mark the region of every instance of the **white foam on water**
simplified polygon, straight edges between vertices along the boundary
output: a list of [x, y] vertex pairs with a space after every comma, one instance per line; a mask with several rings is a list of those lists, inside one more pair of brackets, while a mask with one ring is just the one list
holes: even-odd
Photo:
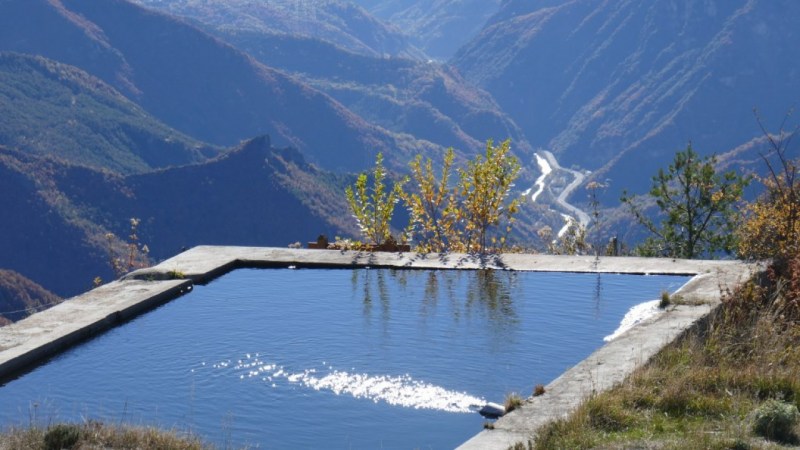
[[610, 342], [641, 322], [657, 315], [663, 311], [659, 306], [660, 300], [653, 300], [633, 306], [626, 314], [617, 329], [610, 335], [604, 337], [604, 342]]
[[471, 413], [482, 405], [486, 404], [486, 400], [461, 392], [451, 390], [415, 379], [408, 374], [398, 376], [382, 375], [373, 375], [336, 370], [330, 365], [324, 366], [320, 370], [314, 368], [296, 372], [277, 364], [264, 361], [257, 356], [238, 361], [234, 366], [228, 360], [212, 365], [214, 369], [234, 370], [239, 379], [254, 379], [265, 383], [274, 388], [279, 386], [276, 381], [283, 381], [318, 391], [327, 391], [339, 395], [347, 395], [357, 398], [386, 403], [390, 405], [418, 409], [428, 409], [454, 413]]

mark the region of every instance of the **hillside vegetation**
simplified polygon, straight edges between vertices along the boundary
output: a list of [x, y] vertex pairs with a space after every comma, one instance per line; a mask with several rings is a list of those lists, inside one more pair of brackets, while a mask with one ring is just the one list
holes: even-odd
[[0, 144], [39, 155], [53, 155], [73, 163], [125, 173], [143, 172], [155, 168], [199, 162], [217, 154], [219, 149], [197, 141], [164, 125], [102, 81], [74, 67], [43, 58], [0, 52], [0, 122]]
[[251, 33], [311, 38], [328, 42], [336, 46], [358, 54], [375, 57], [396, 56], [418, 59], [424, 58], [424, 54], [410, 43], [410, 37], [396, 26], [379, 20], [351, 2], [339, 0], [313, 1], [307, 0], [276, 0], [255, 2], [246, 0], [134, 0], [135, 3], [178, 16], [184, 16], [208, 25], [220, 32], [235, 35], [242, 33]]
[[13, 271], [0, 269], [0, 326], [20, 320], [34, 313], [50, 307], [61, 302], [61, 298], [43, 288], [34, 282]]

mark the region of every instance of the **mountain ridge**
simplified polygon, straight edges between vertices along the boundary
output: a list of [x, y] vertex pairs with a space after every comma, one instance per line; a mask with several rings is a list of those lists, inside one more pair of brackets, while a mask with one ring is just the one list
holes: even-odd
[[129, 217], [139, 219], [137, 233], [140, 243], [149, 245], [150, 257], [159, 260], [172, 256], [183, 249], [202, 244], [217, 245], [284, 246], [294, 242], [311, 240], [321, 233], [331, 236], [356, 234], [355, 224], [340, 213], [347, 208], [341, 192], [353, 178], [323, 171], [310, 164], [294, 149], [272, 147], [269, 136], [249, 140], [209, 161], [126, 176], [70, 163], [56, 158], [33, 155], [0, 146], [0, 190], [8, 195], [3, 206], [16, 213], [0, 216], [0, 267], [16, 271], [61, 296], [68, 297], [89, 289], [95, 276], [107, 281], [115, 277], [110, 266], [111, 250], [107, 233], [128, 237], [130, 233]]
[[[797, 34], [789, 18], [800, 17], [800, 9], [795, 2], [744, 0], [702, 3], [657, 1], [644, 3], [626, 0], [610, 3], [576, 0], [561, 3], [508, 0], [479, 36], [460, 50], [453, 61], [465, 77], [489, 91], [508, 114], [516, 121], [533, 145], [550, 149], [565, 162], [594, 170], [596, 181], [610, 182], [613, 198], [623, 189], [643, 190], [648, 180], [629, 176], [644, 166], [663, 167], [690, 139], [701, 154], [724, 153], [761, 134], [751, 112], [757, 106], [769, 123], [778, 123], [798, 94], [799, 69], [786, 44]], [[774, 71], [769, 61], [784, 61], [784, 70]]]
[[[469, 156], [478, 151], [488, 138], [501, 139], [512, 138], [520, 154], [530, 156], [530, 148], [524, 135], [514, 123], [500, 111], [496, 103], [488, 93], [466, 83], [455, 70], [446, 65], [410, 58], [360, 54], [338, 47], [334, 43], [311, 37], [280, 34], [249, 27], [238, 29], [235, 25], [247, 21], [250, 16], [240, 9], [229, 9], [228, 5], [238, 2], [191, 2], [172, 1], [156, 3], [163, 9], [193, 21], [206, 31], [244, 51], [266, 65], [280, 70], [328, 95], [368, 122], [391, 132], [429, 142], [442, 148], [453, 147], [460, 153]], [[201, 11], [191, 6], [196, 3], [206, 5]], [[393, 149], [384, 148], [384, 153], [390, 158]]]
[[[281, 72], [265, 66], [237, 49], [180, 20], [146, 9], [124, 0], [61, 0], [57, 3], [102, 30], [110, 48], [98, 44], [72, 22], [53, 12], [57, 9], [44, 0], [9, 0], [0, 4], [0, 29], [15, 21], [13, 13], [26, 15], [26, 20], [34, 20], [36, 15], [62, 18], [49, 26], [56, 32], [69, 35], [78, 42], [44, 40], [30, 29], [17, 29], [17, 36], [7, 30], [0, 40], [0, 49], [37, 54], [73, 65], [102, 79], [135, 101], [151, 114], [168, 125], [195, 138], [217, 145], [230, 145], [256, 135], [269, 134], [281, 145], [292, 145], [324, 167], [342, 170], [359, 170], [369, 166], [378, 151], [384, 151], [391, 162], [390, 147], [409, 154], [417, 149], [436, 149], [435, 145], [406, 136], [400, 136], [365, 122], [333, 99]], [[76, 53], [71, 49], [91, 47], [99, 55]], [[114, 70], [107, 69], [109, 57], [117, 62]]]

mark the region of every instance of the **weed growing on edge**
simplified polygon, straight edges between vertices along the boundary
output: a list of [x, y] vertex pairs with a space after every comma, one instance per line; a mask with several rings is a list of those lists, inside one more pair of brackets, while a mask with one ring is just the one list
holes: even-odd
[[[117, 278], [121, 278], [124, 275], [134, 270], [146, 267], [149, 265], [148, 259], [149, 249], [147, 245], [141, 244], [137, 233], [140, 220], [136, 218], [130, 218], [130, 232], [127, 242], [123, 243], [124, 247], [124, 251], [119, 251], [119, 238], [112, 233], [105, 234], [108, 255], [109, 259], [109, 263]], [[102, 281], [99, 277], [95, 277], [94, 284]]]
[[671, 304], [671, 300], [670, 295], [668, 291], [662, 291], [658, 307], [661, 309], [665, 309], [666, 308]]
[[504, 404], [505, 412], [508, 413], [520, 407], [523, 402], [523, 398], [516, 393], [511, 393], [506, 396]]
[[177, 269], [174, 269], [169, 271], [167, 275], [168, 275], [169, 279], [174, 279], [172, 280], [181, 279], [185, 279], [186, 277], [185, 273]]

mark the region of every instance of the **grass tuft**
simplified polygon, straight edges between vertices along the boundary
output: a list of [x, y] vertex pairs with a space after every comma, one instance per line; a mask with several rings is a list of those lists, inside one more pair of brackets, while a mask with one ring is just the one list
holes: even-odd
[[89, 449], [100, 448], [104, 449], [171, 450], [208, 450], [214, 448], [203, 443], [196, 437], [173, 431], [165, 431], [147, 427], [109, 426], [93, 420], [80, 424], [65, 423], [52, 425], [46, 428], [37, 427], [25, 428], [11, 428], [0, 435], [0, 448], [7, 449], [43, 449], [47, 450], [76, 449]]
[[588, 415], [588, 420], [590, 425], [597, 430], [607, 432], [615, 432], [627, 430], [634, 425], [636, 420], [635, 416], [626, 409], [620, 400], [607, 397], [594, 397], [584, 404]]
[[45, 450], [53, 450], [72, 449], [78, 442], [81, 436], [81, 431], [79, 426], [74, 424], [57, 424], [57, 425], [50, 427], [44, 435], [44, 446]]
[[505, 412], [508, 413], [518, 408], [522, 405], [523, 401], [522, 397], [515, 393], [511, 393], [506, 396], [504, 404]]
[[661, 294], [659, 303], [658, 307], [661, 309], [665, 309], [672, 303], [671, 300], [670, 295], [668, 291], [662, 291]]

